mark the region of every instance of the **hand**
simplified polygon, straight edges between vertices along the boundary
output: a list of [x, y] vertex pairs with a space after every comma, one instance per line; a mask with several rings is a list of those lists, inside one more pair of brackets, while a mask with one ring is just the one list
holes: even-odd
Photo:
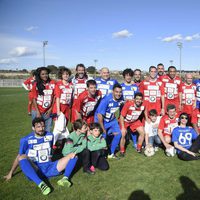
[[9, 173], [7, 175], [3, 177], [5, 180], [5, 181], [9, 181], [12, 177], [12, 175], [13, 174]]
[[195, 157], [196, 157], [196, 154], [195, 153], [188, 150], [187, 153]]

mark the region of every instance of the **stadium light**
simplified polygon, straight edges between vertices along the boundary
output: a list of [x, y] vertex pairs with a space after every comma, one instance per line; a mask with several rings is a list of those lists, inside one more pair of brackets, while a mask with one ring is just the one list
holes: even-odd
[[182, 51], [183, 43], [181, 42], [177, 42], [177, 45], [180, 50], [180, 77], [181, 75], [181, 67], [182, 55]]
[[48, 45], [48, 41], [43, 41], [43, 66], [46, 67], [45, 64], [45, 46]]

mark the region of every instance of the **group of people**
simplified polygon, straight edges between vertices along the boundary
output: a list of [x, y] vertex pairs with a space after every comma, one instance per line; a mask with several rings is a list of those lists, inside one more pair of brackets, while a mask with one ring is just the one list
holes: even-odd
[[[50, 73], [49, 69], [45, 67], [41, 67], [34, 71], [33, 76], [23, 83], [24, 88], [29, 90], [28, 114], [32, 116], [32, 124], [33, 132], [21, 139], [19, 152], [8, 175], [4, 177], [9, 180], [19, 164], [23, 172], [28, 178], [36, 183], [44, 195], [50, 194], [51, 189], [44, 181], [44, 177], [50, 177], [59, 175], [64, 172], [63, 178], [58, 181], [58, 185], [70, 187], [71, 183], [70, 179], [75, 167], [82, 165], [84, 173], [95, 174], [96, 168], [103, 170], [109, 170], [109, 164], [107, 159], [118, 159], [125, 156], [126, 152], [126, 147], [131, 138], [133, 142], [133, 146], [138, 153], [142, 153], [143, 149], [153, 148], [153, 151], [157, 151], [159, 147], [167, 150], [172, 148], [177, 150], [178, 157], [183, 160], [193, 160], [200, 159], [198, 155], [200, 148], [200, 80], [193, 81], [192, 75], [188, 73], [186, 74], [183, 82], [176, 74], [176, 67], [170, 66], [165, 75], [164, 65], [160, 63], [156, 66], [149, 67], [149, 75], [143, 81], [140, 69], [133, 70], [128, 68], [123, 71], [123, 76], [124, 80], [121, 84], [116, 80], [110, 77], [109, 69], [105, 67], [100, 70], [100, 77], [95, 79], [88, 77], [85, 66], [81, 64], [76, 65], [76, 74], [71, 79], [71, 71], [67, 68], [63, 67], [58, 70], [58, 81], [50, 79], [49, 75]], [[52, 162], [52, 150], [56, 150], [59, 137], [55, 137], [55, 133], [51, 133], [52, 122], [58, 123], [62, 115], [64, 117], [65, 129], [70, 121], [73, 125], [73, 132], [68, 135], [64, 140], [64, 144], [62, 148], [62, 158]]]

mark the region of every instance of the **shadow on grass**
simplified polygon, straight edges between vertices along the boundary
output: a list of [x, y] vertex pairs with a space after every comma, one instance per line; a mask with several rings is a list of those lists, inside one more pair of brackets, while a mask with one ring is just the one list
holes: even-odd
[[151, 200], [150, 196], [147, 194], [143, 192], [145, 191], [141, 190], [137, 190], [133, 192], [132, 192], [128, 199], [129, 200]]
[[180, 179], [180, 181], [184, 191], [184, 193], [179, 195], [176, 199], [177, 200], [199, 200], [200, 198], [200, 190], [193, 181], [189, 178], [185, 176], [181, 176]]

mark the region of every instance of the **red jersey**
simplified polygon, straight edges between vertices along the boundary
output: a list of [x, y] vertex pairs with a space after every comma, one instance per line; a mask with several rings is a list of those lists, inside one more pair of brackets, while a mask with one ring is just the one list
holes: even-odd
[[173, 104], [175, 105], [177, 110], [178, 110], [179, 104], [180, 106], [179, 95], [180, 91], [181, 79], [177, 76], [173, 79], [171, 79], [168, 75], [164, 75], [166, 76], [163, 76], [162, 81], [164, 85], [165, 93], [165, 108], [166, 108], [168, 104]]
[[94, 114], [95, 108], [102, 96], [102, 94], [100, 90], [97, 90], [95, 96], [93, 97], [89, 97], [89, 94], [87, 90], [83, 92], [82, 92], [79, 96], [77, 100], [75, 109], [80, 113], [81, 113], [82, 117], [87, 123], [91, 123], [94, 122]]
[[73, 79], [72, 82], [74, 86], [74, 100], [77, 100], [79, 95], [84, 91], [85, 91], [87, 87], [86, 84], [86, 83], [88, 79], [80, 79], [76, 78], [78, 79]]
[[169, 116], [168, 115], [164, 115], [161, 119], [159, 124], [158, 129], [161, 129], [163, 132], [164, 137], [165, 135], [169, 135], [171, 136], [173, 129], [178, 126], [178, 122], [179, 118], [177, 113], [173, 119], [169, 118]]
[[55, 82], [56, 81], [52, 80], [50, 82], [45, 84], [45, 89], [43, 90], [44, 94], [45, 95], [39, 95], [37, 85], [36, 87], [36, 83], [34, 83], [32, 91], [33, 93], [33, 98], [37, 99], [36, 100], [37, 105], [40, 113], [44, 113], [51, 107], [54, 95], [55, 86]]
[[182, 94], [182, 103], [183, 107], [182, 112], [185, 112], [191, 115], [193, 110], [193, 106], [195, 101], [196, 91], [196, 86], [193, 84], [187, 85], [186, 83], [182, 83], [180, 87], [180, 91]]
[[192, 114], [191, 122], [192, 124], [196, 124], [198, 128], [200, 134], [200, 110], [199, 109], [195, 109]]
[[140, 85], [140, 90], [142, 94], [143, 92], [144, 98], [144, 102], [146, 106], [147, 112], [148, 112], [152, 109], [156, 109], [156, 110], [158, 113], [159, 116], [161, 112], [161, 96], [165, 94], [164, 91], [163, 83], [157, 79], [156, 81], [148, 81], [144, 80]]
[[142, 104], [139, 108], [135, 106], [135, 102], [132, 100], [128, 101], [126, 101], [122, 109], [121, 114], [124, 118], [124, 122], [127, 123], [132, 123], [138, 120], [142, 113], [143, 111], [144, 113], [145, 108], [146, 107]]
[[33, 85], [35, 83], [35, 79], [32, 78], [34, 77], [31, 77], [27, 79], [22, 83], [24, 83], [30, 91], [31, 89], [32, 91]]

